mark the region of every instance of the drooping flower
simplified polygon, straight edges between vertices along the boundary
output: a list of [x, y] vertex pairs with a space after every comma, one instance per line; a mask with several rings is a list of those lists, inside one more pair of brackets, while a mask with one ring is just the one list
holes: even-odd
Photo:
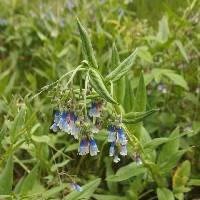
[[98, 104], [94, 102], [91, 104], [90, 110], [89, 108], [89, 113], [88, 113], [90, 117], [100, 117], [100, 109]]
[[59, 128], [65, 132], [69, 131], [68, 130], [68, 124], [66, 119], [68, 114], [68, 113], [64, 111], [65, 112], [62, 112], [60, 119], [58, 123]]
[[73, 135], [75, 139], [78, 139], [78, 136], [80, 132], [80, 126], [79, 128], [80, 123], [79, 119], [76, 117], [74, 120], [74, 122], [71, 128], [71, 135]]
[[121, 145], [121, 148], [120, 155], [125, 156], [127, 155], [127, 149], [126, 145]]
[[97, 154], [99, 151], [95, 141], [92, 137], [90, 140], [90, 155], [93, 156], [97, 155]]
[[119, 127], [118, 130], [118, 138], [119, 142], [121, 145], [125, 145], [127, 142], [126, 136], [123, 130], [123, 128]]
[[114, 142], [116, 139], [115, 128], [112, 124], [109, 128], [108, 137], [108, 142]]
[[89, 153], [89, 144], [86, 138], [84, 137], [83, 137], [80, 143], [79, 150], [79, 155], [85, 155]]
[[113, 162], [114, 161], [116, 163], [117, 163], [121, 160], [120, 159], [117, 154], [115, 154]]
[[136, 153], [135, 156], [135, 161], [137, 166], [141, 166], [143, 164], [139, 153]]
[[110, 146], [109, 152], [109, 156], [114, 156], [115, 152], [115, 142], [112, 142]]
[[54, 130], [53, 131], [53, 132], [57, 132], [58, 130], [58, 128], [57, 123], [54, 122], [50, 129]]
[[82, 192], [83, 190], [83, 188], [79, 185], [75, 183], [71, 183], [71, 187], [74, 191], [75, 190], [79, 192]]
[[56, 110], [54, 116], [54, 121], [57, 125], [59, 123], [60, 119], [60, 115], [61, 115], [60, 111]]

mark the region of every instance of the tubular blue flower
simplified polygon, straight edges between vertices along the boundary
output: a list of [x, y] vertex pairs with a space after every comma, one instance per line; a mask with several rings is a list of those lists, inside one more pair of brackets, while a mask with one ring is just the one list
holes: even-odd
[[114, 161], [116, 163], [117, 163], [121, 160], [120, 159], [117, 154], [115, 154], [113, 162]]
[[89, 146], [88, 142], [86, 138], [82, 138], [81, 142], [80, 143], [79, 151], [79, 155], [85, 155], [89, 153]]
[[125, 135], [123, 130], [120, 126], [120, 128], [118, 128], [118, 136], [119, 142], [121, 145], [125, 145], [127, 142], [126, 135]]
[[71, 129], [71, 135], [73, 135], [75, 139], [78, 139], [78, 136], [80, 132], [80, 127], [77, 125], [81, 123], [80, 122], [77, 117], [74, 121], [74, 122]]
[[60, 111], [56, 110], [58, 111], [55, 111], [54, 117], [54, 121], [57, 125], [59, 123], [60, 119]]
[[67, 117], [68, 113], [64, 111], [65, 112], [62, 112], [60, 119], [58, 124], [59, 128], [65, 132], [69, 131], [68, 130], [68, 128]]
[[53, 132], [57, 132], [58, 131], [58, 127], [56, 123], [54, 122], [50, 129], [54, 130], [53, 131]]
[[90, 110], [89, 108], [89, 113], [88, 113], [90, 117], [99, 117], [100, 116], [99, 107], [96, 103], [93, 102], [91, 105]]
[[135, 161], [137, 166], [141, 166], [143, 164], [139, 153], [136, 153], [135, 157]]
[[120, 155], [125, 156], [127, 155], [127, 149], [126, 145], [121, 145], [121, 148]]
[[83, 188], [79, 185], [75, 183], [71, 183], [71, 187], [74, 191], [75, 190], [79, 192], [82, 192], [83, 190]]
[[116, 140], [115, 127], [111, 125], [109, 128], [108, 137], [108, 142], [114, 142]]
[[97, 154], [99, 151], [95, 141], [92, 137], [90, 140], [90, 155], [93, 156], [97, 155]]
[[110, 146], [109, 152], [109, 156], [114, 156], [115, 150], [115, 142], [112, 142]]

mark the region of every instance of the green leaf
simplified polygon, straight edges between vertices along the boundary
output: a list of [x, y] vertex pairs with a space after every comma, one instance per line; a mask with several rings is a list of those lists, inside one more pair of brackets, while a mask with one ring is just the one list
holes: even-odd
[[83, 189], [83, 191], [82, 192], [74, 191], [67, 195], [65, 199], [64, 197], [64, 200], [77, 200], [86, 199], [84, 200], [90, 199], [90, 198], [93, 194], [97, 188], [100, 183], [101, 178], [100, 180], [99, 178], [97, 179], [96, 179], [90, 182], [82, 187]]
[[189, 89], [187, 83], [183, 77], [183, 76], [180, 75], [176, 73], [172, 70], [166, 70], [168, 69], [162, 71], [164, 72], [161, 72], [175, 83], [173, 84], [175, 84], [187, 90]]
[[[160, 165], [161, 170], [162, 168], [162, 173], [166, 173], [170, 172], [170, 170], [174, 168], [177, 164], [180, 159], [183, 155], [183, 154], [187, 152], [187, 150], [180, 150], [172, 154], [169, 154], [168, 153], [168, 159]], [[170, 158], [169, 156], [170, 155]]]
[[54, 164], [51, 168], [52, 173], [53, 172], [57, 170], [59, 170], [57, 169], [63, 167], [69, 163], [69, 160], [64, 160], [63, 162]]
[[95, 70], [94, 69], [90, 69], [89, 73], [90, 77], [90, 82], [92, 86], [99, 95], [107, 101], [111, 103], [117, 104], [117, 103], [112, 97], [108, 91], [104, 83], [103, 79], [99, 73]]
[[169, 137], [170, 140], [163, 146], [159, 154], [158, 159], [158, 163], [162, 163], [169, 159], [169, 155], [171, 155], [177, 152], [179, 148], [179, 127], [177, 127], [177, 128], [173, 130], [173, 131]]
[[20, 193], [23, 195], [27, 194], [30, 190], [31, 191], [37, 179], [38, 165], [36, 165], [31, 171], [23, 180], [20, 186]]
[[175, 199], [173, 194], [172, 191], [168, 190], [170, 189], [164, 188], [157, 188], [157, 194], [158, 200], [174, 200]]
[[141, 72], [139, 83], [137, 90], [134, 104], [134, 109], [132, 109], [136, 112], [142, 112], [146, 111], [146, 107], [147, 99], [146, 89], [144, 79], [143, 72]]
[[142, 58], [140, 59], [145, 61], [151, 63], [153, 62], [153, 60], [152, 56], [147, 46], [141, 46], [143, 47], [139, 47], [138, 50], [138, 57]]
[[122, 62], [109, 74], [105, 77], [106, 82], [110, 81], [110, 80], [114, 82], [118, 80], [128, 72], [132, 66], [137, 54], [137, 48], [135, 51]]
[[157, 148], [158, 146], [169, 141], [169, 138], [163, 138], [165, 137], [161, 138], [156, 138], [151, 141], [144, 144], [144, 148], [148, 148], [153, 149]]
[[188, 183], [189, 186], [200, 186], [200, 179], [190, 179], [190, 181]]
[[[111, 176], [109, 175], [114, 175], [114, 172], [112, 168], [112, 162], [109, 158], [105, 158], [104, 162], [105, 160], [106, 170], [106, 177]], [[109, 189], [109, 191], [111, 191], [113, 193], [117, 193], [117, 183], [113, 182], [107, 181], [107, 185]]]
[[127, 198], [126, 197], [111, 195], [105, 195], [95, 194], [91, 196], [93, 197], [93, 198], [97, 200], [127, 200]]
[[170, 31], [169, 33], [168, 21], [168, 18], [165, 14], [159, 22], [159, 30], [157, 36], [158, 40], [162, 43], [163, 43], [167, 42], [169, 35]]
[[[120, 80], [116, 82], [119, 87], [118, 88], [118, 92], [123, 98], [121, 104], [122, 102], [123, 108], [124, 108], [126, 112], [128, 112], [132, 111], [135, 99], [134, 93], [130, 79], [129, 80], [128, 76], [125, 76], [120, 79]], [[122, 84], [123, 79], [124, 81]]]
[[58, 193], [62, 191], [68, 187], [68, 184], [66, 184], [62, 183], [60, 186], [54, 187], [51, 189], [50, 189], [44, 193], [42, 194], [44, 195], [42, 195], [44, 199], [49, 199], [47, 198], [53, 197]]
[[143, 166], [138, 167], [135, 162], [133, 162], [125, 166], [120, 168], [115, 175], [111, 175], [106, 178], [107, 181], [116, 182], [118, 182], [123, 181], [135, 176], [142, 174], [146, 172], [146, 169], [142, 167]]
[[114, 42], [112, 49], [111, 64], [111, 68], [113, 69], [117, 67], [120, 63], [120, 60], [117, 48], [116, 47], [115, 43]]
[[185, 49], [183, 45], [180, 40], [176, 40], [175, 43], [178, 47], [182, 55], [186, 61], [188, 64], [189, 62], [189, 60]]
[[91, 42], [89, 36], [87, 32], [78, 19], [77, 18], [77, 22], [80, 35], [82, 42], [83, 50], [87, 60], [88, 60], [91, 66], [95, 68], [98, 68], [97, 62], [95, 58]]
[[10, 132], [11, 141], [14, 142], [14, 141], [22, 128], [24, 122], [25, 112], [25, 108], [21, 108], [21, 109], [15, 118], [13, 122], [11, 127]]
[[144, 112], [133, 112], [127, 113], [123, 116], [122, 120], [123, 118], [123, 123], [134, 124], [142, 121], [146, 118], [158, 111], [160, 109], [154, 109]]
[[38, 143], [43, 143], [50, 144], [50, 140], [49, 136], [45, 135], [40, 135], [42, 136], [36, 135], [32, 135], [31, 138], [32, 140]]
[[183, 162], [176, 170], [173, 176], [173, 189], [174, 193], [178, 194], [179, 193], [183, 193], [187, 191], [187, 188], [185, 186], [187, 185], [191, 171], [191, 166], [190, 161], [187, 160]]
[[13, 180], [13, 159], [11, 155], [8, 159], [4, 169], [1, 171], [0, 178], [0, 195], [8, 195], [10, 194], [12, 190]]

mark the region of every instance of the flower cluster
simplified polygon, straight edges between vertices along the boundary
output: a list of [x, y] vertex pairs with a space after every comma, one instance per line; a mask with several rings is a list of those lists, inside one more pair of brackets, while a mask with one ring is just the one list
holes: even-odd
[[98, 155], [97, 154], [99, 151], [95, 141], [94, 138], [90, 138], [88, 142], [88, 139], [85, 137], [83, 137], [80, 143], [79, 151], [79, 155], [86, 155], [90, 153], [91, 157], [92, 156]]
[[114, 156], [114, 162], [117, 163], [121, 160], [120, 159], [118, 156], [118, 152], [117, 147], [121, 148], [120, 149], [120, 155], [125, 156], [127, 155], [127, 146], [126, 148], [127, 141], [126, 134], [124, 132], [123, 128], [120, 126], [116, 127], [118, 126], [111, 125], [109, 128], [108, 133], [108, 142], [110, 142], [109, 156]]
[[58, 111], [60, 110], [55, 111], [54, 117], [54, 121], [50, 129], [54, 132], [56, 132], [60, 130], [67, 133], [71, 135], [76, 139], [80, 141], [79, 151], [79, 155], [85, 155], [89, 153], [90, 153], [91, 156], [96, 156], [99, 151], [97, 145], [93, 136], [94, 133], [98, 133], [100, 128], [101, 128], [101, 120], [99, 119], [101, 111], [101, 103], [97, 102], [92, 102], [90, 107], [88, 109], [88, 116], [84, 117], [81, 115], [77, 116], [76, 112], [68, 111]]
[[[79, 145], [78, 154], [82, 156], [89, 154], [91, 156], [95, 156], [99, 153], [98, 147], [94, 138], [94, 134], [98, 133], [102, 126], [102, 118], [107, 115], [101, 114], [102, 110], [102, 101], [93, 101], [90, 105], [86, 110], [88, 112], [83, 113], [84, 109], [76, 108], [78, 109], [73, 108], [74, 111], [68, 107], [68, 110], [59, 111], [57, 110], [54, 115], [54, 121], [51, 128], [55, 133], [59, 130], [67, 133], [71, 135], [76, 139], [79, 140]], [[113, 122], [107, 122], [114, 124], [109, 126], [108, 137], [108, 142], [110, 143], [109, 156], [114, 157], [113, 161], [116, 163], [120, 162], [119, 153], [122, 157], [127, 155], [127, 138], [122, 125], [121, 118]], [[140, 161], [137, 155], [136, 160]]]
[[54, 115], [54, 122], [51, 128], [55, 133], [56, 131], [57, 133], [58, 129], [62, 130], [62, 131], [72, 135], [76, 139], [78, 139], [78, 135], [80, 131], [80, 121], [76, 115], [72, 112], [70, 112], [62, 111], [64, 112], [56, 111]]

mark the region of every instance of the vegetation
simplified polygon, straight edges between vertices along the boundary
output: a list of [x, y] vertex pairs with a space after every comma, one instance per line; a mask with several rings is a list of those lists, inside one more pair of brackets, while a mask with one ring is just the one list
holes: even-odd
[[148, 1], [142, 0], [138, 1], [128, 0], [121, 1], [111, 0], [78, 1], [74, 0], [44, 1], [34, 0], [0, 0], [0, 157], [0, 199], [61, 199], [72, 200], [83, 199], [106, 200], [173, 200], [194, 199], [200, 198], [199, 190], [200, 182], [200, 148], [199, 144], [200, 122], [200, 70], [199, 63], [200, 53], [199, 49], [200, 45], [200, 2], [196, 0], [174, 1], [161, 0]]

